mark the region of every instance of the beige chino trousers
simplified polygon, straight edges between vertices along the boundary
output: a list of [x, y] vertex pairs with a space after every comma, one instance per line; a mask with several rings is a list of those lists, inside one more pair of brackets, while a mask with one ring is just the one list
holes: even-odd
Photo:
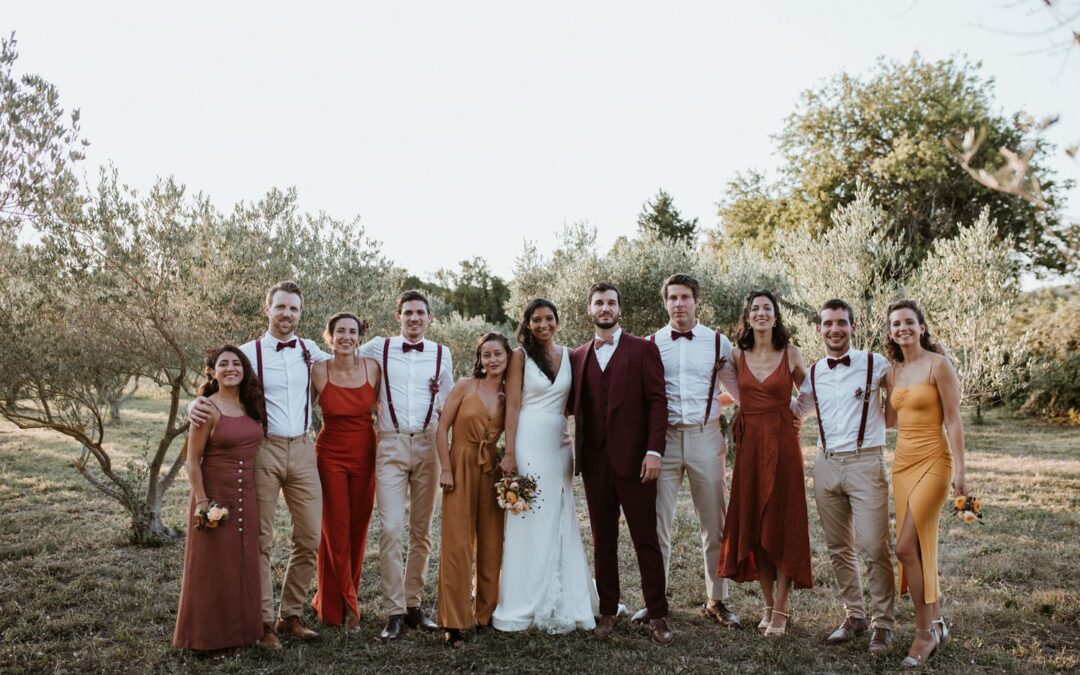
[[[431, 527], [436, 498], [439, 491], [439, 462], [433, 429], [426, 432], [379, 432], [376, 454], [376, 500], [380, 522], [379, 557], [384, 608], [388, 615], [405, 614], [406, 608], [420, 606], [432, 546]], [[407, 558], [403, 559], [402, 552], [407, 511], [408, 509], [409, 545]]]
[[703, 557], [706, 594], [709, 600], [726, 600], [728, 596], [728, 580], [717, 576], [726, 510], [725, 471], [725, 439], [716, 421], [705, 426], [669, 427], [666, 434], [666, 446], [657, 483], [657, 532], [664, 561], [665, 577], [669, 578], [673, 521], [677, 510], [679, 492], [685, 475], [688, 479], [692, 501], [698, 518]]
[[283, 492], [292, 520], [292, 549], [282, 584], [279, 617], [301, 617], [307, 602], [308, 589], [315, 573], [318, 544], [321, 536], [322, 492], [317, 466], [314, 446], [306, 436], [288, 437], [271, 435], [264, 437], [256, 454], [254, 478], [259, 515], [259, 539], [263, 622], [273, 626], [275, 617], [271, 551], [273, 546], [275, 517], [279, 494]]
[[840, 596], [848, 614], [854, 618], [866, 618], [863, 589], [856, 548], [866, 564], [873, 627], [894, 630], [895, 581], [890, 550], [888, 480], [881, 446], [853, 452], [826, 454], [819, 449], [814, 462], [814, 494]]

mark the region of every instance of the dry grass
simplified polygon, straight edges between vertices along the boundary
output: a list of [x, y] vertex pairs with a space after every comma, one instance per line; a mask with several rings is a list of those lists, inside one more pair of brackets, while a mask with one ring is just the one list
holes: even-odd
[[[748, 628], [733, 632], [706, 621], [697, 608], [704, 601], [695, 520], [686, 493], [675, 526], [670, 596], [677, 639], [669, 649], [652, 646], [643, 630], [622, 626], [611, 641], [597, 642], [585, 634], [555, 637], [533, 632], [508, 636], [488, 631], [457, 653], [443, 647], [439, 634], [410, 634], [393, 646], [376, 642], [380, 621], [376, 532], [368, 549], [361, 590], [364, 630], [358, 637], [327, 628], [313, 645], [288, 644], [282, 653], [271, 655], [247, 648], [220, 663], [170, 648], [181, 571], [182, 543], [156, 549], [138, 549], [125, 544], [126, 519], [117, 506], [94, 491], [70, 466], [76, 451], [69, 440], [47, 432], [21, 432], [0, 422], [0, 669], [4, 672], [406, 672], [515, 670], [519, 672], [878, 672], [895, 670], [911, 635], [911, 602], [899, 600], [900, 640], [886, 656], [876, 660], [866, 655], [864, 643], [828, 648], [822, 638], [842, 616], [814, 508], [810, 509], [816, 589], [795, 593], [793, 623], [787, 640], [767, 642]], [[989, 509], [983, 526], [965, 526], [945, 517], [942, 529], [943, 588], [954, 640], [931, 664], [940, 672], [1063, 672], [1080, 670], [1080, 593], [1073, 584], [1080, 571], [1080, 435], [1076, 430], [993, 416], [985, 426], [969, 428], [969, 477]], [[163, 402], [143, 397], [126, 408], [124, 424], [111, 430], [113, 444], [138, 451], [164, 416]], [[625, 599], [633, 609], [641, 605], [637, 571], [625, 531], [622, 556]], [[753, 626], [760, 605], [754, 585], [735, 586], [731, 605]], [[179, 485], [168, 498], [167, 522], [179, 528], [187, 486]], [[287, 517], [281, 508], [275, 562], [279, 576], [287, 554]], [[435, 555], [425, 598], [434, 601], [438, 559]], [[583, 499], [578, 499], [584, 531], [588, 532]]]

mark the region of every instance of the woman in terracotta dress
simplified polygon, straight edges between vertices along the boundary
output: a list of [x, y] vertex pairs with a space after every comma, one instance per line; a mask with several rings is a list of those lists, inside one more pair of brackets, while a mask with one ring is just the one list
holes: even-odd
[[358, 357], [356, 353], [368, 325], [347, 311], [330, 316], [324, 332], [324, 339], [331, 348], [332, 358], [315, 364], [312, 369], [312, 387], [322, 412], [323, 426], [316, 440], [316, 454], [323, 495], [322, 533], [317, 555], [317, 591], [312, 604], [320, 621], [329, 625], [344, 625], [349, 631], [357, 631], [361, 617], [357, 595], [360, 582], [367, 535], [375, 498], [375, 435], [372, 415], [379, 384], [379, 369], [375, 361]]
[[[263, 636], [261, 604], [257, 505], [253, 473], [255, 455], [263, 436], [262, 420], [266, 417], [262, 392], [250, 363], [237, 346], [225, 345], [211, 351], [205, 363], [208, 379], [199, 392], [214, 405], [210, 422], [191, 429], [188, 436], [186, 465], [191, 491], [180, 599], [173, 639], [173, 647], [212, 652], [255, 643]], [[228, 516], [216, 527], [197, 528], [211, 503], [228, 509]]]
[[478, 342], [472, 377], [460, 379], [452, 390], [439, 420], [436, 437], [441, 468], [440, 485], [443, 491], [439, 585], [437, 622], [444, 628], [446, 644], [454, 648], [463, 647], [465, 640], [462, 631], [489, 624], [499, 596], [499, 581], [503, 544], [504, 513], [497, 503], [494, 485], [497, 479], [496, 442], [503, 431], [505, 406], [504, 380], [510, 349], [508, 339], [500, 333], [487, 333]]
[[759, 580], [766, 609], [758, 628], [768, 636], [784, 636], [790, 613], [787, 596], [793, 583], [796, 588], [812, 588], [812, 576], [802, 453], [790, 404], [793, 391], [797, 390], [806, 374], [801, 352], [791, 343], [773, 292], [758, 289], [747, 296], [732, 358], [737, 371], [740, 406], [734, 429], [736, 448], [729, 510], [727, 514], [718, 575], [741, 582]]
[[950, 360], [931, 336], [921, 309], [913, 300], [900, 300], [889, 305], [886, 352], [893, 364], [886, 376], [887, 396], [886, 424], [898, 429], [892, 473], [897, 537], [895, 548], [900, 570], [900, 591], [909, 590], [915, 609], [915, 635], [908, 655], [901, 664], [905, 667], [916, 667], [932, 656], [948, 637], [948, 630], [942, 618], [938, 569], [938, 523], [952, 480], [953, 496], [966, 495], [963, 428], [960, 413], [960, 389], [957, 375]]

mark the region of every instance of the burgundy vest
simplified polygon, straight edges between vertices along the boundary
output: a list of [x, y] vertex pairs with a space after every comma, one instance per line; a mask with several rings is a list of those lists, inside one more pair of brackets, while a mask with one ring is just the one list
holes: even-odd
[[609, 361], [609, 368], [601, 371], [595, 354], [595, 350], [590, 348], [586, 361], [585, 374], [582, 390], [583, 401], [582, 410], [585, 414], [586, 423], [584, 424], [585, 440], [588, 447], [597, 448], [606, 448], [607, 420], [609, 389], [612, 369]]

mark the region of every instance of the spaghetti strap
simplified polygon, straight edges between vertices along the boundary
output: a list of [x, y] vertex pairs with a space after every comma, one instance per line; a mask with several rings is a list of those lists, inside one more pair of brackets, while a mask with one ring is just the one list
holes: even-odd
[[932, 371], [933, 373], [934, 360], [935, 359], [931, 358], [930, 365], [928, 373], [928, 384], [934, 384], [933, 376]]

